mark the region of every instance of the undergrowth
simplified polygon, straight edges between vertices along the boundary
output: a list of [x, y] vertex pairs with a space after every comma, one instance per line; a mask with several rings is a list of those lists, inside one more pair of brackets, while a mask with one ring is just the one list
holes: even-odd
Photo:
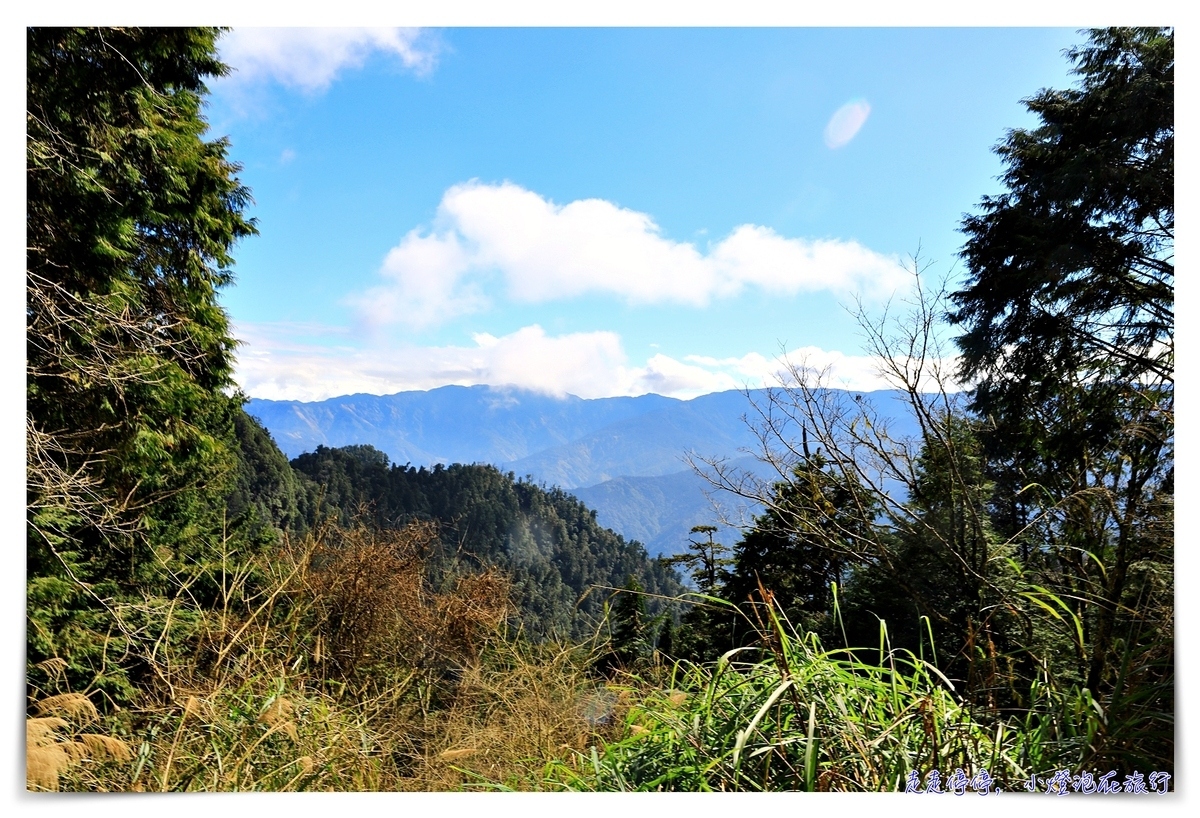
[[[1033, 772], [1085, 763], [1104, 716], [1086, 692], [1061, 693], [1048, 680], [1036, 689], [1041, 699], [1021, 723], [971, 709], [930, 661], [890, 647], [883, 623], [878, 646], [869, 650], [827, 649], [814, 634], [794, 631], [764, 590], [757, 617], [758, 643], [702, 665], [654, 658], [604, 675], [595, 670], [606, 647], [598, 637], [587, 645], [533, 644], [510, 632], [507, 580], [497, 572], [435, 567], [429, 552], [437, 531], [420, 523], [392, 533], [329, 526], [267, 558], [241, 559], [234, 553], [187, 573], [175, 597], [113, 607], [126, 644], [140, 645], [141, 698], [121, 708], [90, 690], [67, 691], [54, 659], [39, 668], [27, 720], [27, 784], [33, 790], [130, 791], [670, 790], [703, 791], [803, 790], [870, 791], [902, 790], [911, 771], [986, 772], [1007, 789]], [[203, 587], [214, 589], [215, 601], [198, 595]]]

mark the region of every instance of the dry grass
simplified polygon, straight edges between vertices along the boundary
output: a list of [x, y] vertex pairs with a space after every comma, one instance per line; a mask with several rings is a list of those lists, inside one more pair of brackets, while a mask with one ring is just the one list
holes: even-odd
[[86, 723], [94, 720], [99, 716], [96, 707], [85, 694], [69, 692], [44, 698], [34, 704], [35, 713], [40, 716], [55, 715], [70, 719], [82, 720]]
[[[618, 694], [599, 687], [587, 670], [591, 656], [577, 649], [548, 649], [538, 652], [512, 644], [497, 645], [484, 662], [467, 669], [459, 683], [453, 704], [437, 717], [433, 734], [409, 784], [414, 789], [454, 790], [466, 787], [495, 785], [518, 789], [537, 789], [541, 783], [541, 771], [548, 763], [571, 759], [611, 732], [620, 721], [621, 707]], [[589, 721], [589, 710], [596, 699], [609, 701], [609, 712], [601, 725]]]
[[119, 738], [99, 733], [79, 733], [72, 729], [72, 720], [79, 726], [90, 723], [98, 717], [97, 710], [87, 696], [77, 693], [65, 693], [46, 698], [34, 703], [33, 707], [38, 716], [26, 718], [26, 757], [27, 789], [31, 791], [57, 791], [64, 776], [75, 768], [103, 765], [109, 762], [126, 762], [133, 758], [129, 746]]
[[[596, 685], [585, 675], [587, 657], [569, 650], [536, 654], [500, 637], [509, 611], [507, 580], [496, 571], [433, 574], [428, 559], [437, 532], [425, 524], [390, 532], [328, 528], [251, 567], [231, 554], [212, 582], [223, 591], [216, 607], [191, 603], [185, 586], [171, 605], [131, 610], [152, 676], [141, 705], [118, 717], [110, 713], [86, 734], [71, 733], [71, 724], [95, 721], [98, 713], [87, 695], [67, 693], [41, 699], [30, 722], [30, 788], [42, 789], [153, 791], [349, 791], [461, 789], [481, 779], [536, 787], [537, 771], [552, 760], [568, 758], [594, 740], [581, 693]], [[187, 618], [194, 623], [189, 640], [172, 648], [168, 634], [172, 623]], [[111, 736], [120, 726], [134, 747]], [[160, 621], [158, 635], [144, 622]]]
[[77, 759], [77, 749], [74, 743], [64, 738], [60, 732], [70, 726], [65, 720], [56, 718], [27, 719], [26, 754], [27, 786], [28, 790], [58, 790], [60, 777]]
[[266, 725], [270, 731], [281, 732], [288, 736], [293, 742], [298, 742], [298, 732], [294, 719], [295, 707], [288, 699], [282, 696], [276, 696], [259, 717], [258, 721]]

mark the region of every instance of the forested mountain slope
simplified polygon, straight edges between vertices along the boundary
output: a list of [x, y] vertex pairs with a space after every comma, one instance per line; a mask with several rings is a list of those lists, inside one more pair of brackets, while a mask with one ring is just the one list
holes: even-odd
[[[603, 614], [604, 601], [632, 577], [650, 594], [672, 596], [683, 590], [674, 571], [660, 561], [649, 558], [644, 547], [598, 525], [595, 512], [559, 488], [546, 489], [484, 465], [435, 466], [431, 469], [389, 465], [388, 456], [367, 445], [336, 449], [321, 447], [292, 461], [293, 469], [316, 491], [318, 515], [334, 513], [346, 524], [360, 514], [382, 529], [399, 528], [412, 521], [437, 521], [444, 557], [464, 561], [469, 566], [498, 566], [511, 578], [521, 626], [534, 639], [556, 634], [581, 638], [591, 635]], [[650, 604], [651, 615], [661, 606]]]

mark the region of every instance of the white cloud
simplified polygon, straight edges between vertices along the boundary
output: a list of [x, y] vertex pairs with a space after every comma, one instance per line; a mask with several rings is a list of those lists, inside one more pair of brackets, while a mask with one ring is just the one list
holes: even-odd
[[479, 311], [489, 303], [475, 282], [460, 283], [459, 279], [471, 268], [470, 254], [456, 235], [422, 235], [414, 229], [386, 257], [380, 272], [389, 284], [372, 288], [360, 296], [352, 296], [346, 300], [358, 308], [360, 318], [369, 326], [375, 327], [399, 321], [415, 328], [437, 324], [457, 315]]
[[404, 67], [419, 75], [427, 74], [434, 68], [440, 48], [437, 40], [419, 29], [405, 28], [236, 28], [219, 41], [220, 56], [235, 72], [223, 82], [250, 84], [271, 81], [309, 93], [325, 91], [343, 69], [361, 67], [372, 53], [381, 52], [397, 56]]
[[859, 99], [848, 102], [834, 113], [826, 127], [824, 135], [826, 145], [831, 149], [837, 149], [849, 143], [857, 134], [867, 120], [871, 110], [870, 105], [864, 100]]
[[692, 355], [685, 356], [685, 360], [710, 368], [729, 370], [736, 372], [745, 379], [764, 384], [775, 382], [781, 370], [782, 366], [778, 359], [769, 359], [758, 353], [752, 352], [738, 358], [715, 359], [711, 357]]
[[[810, 346], [788, 351], [783, 357], [783, 364], [789, 364], [797, 370], [808, 370], [811, 374], [824, 373], [821, 384], [828, 387], [864, 391], [895, 388], [895, 384], [889, 382], [879, 374], [879, 359], [872, 356], [851, 355]], [[781, 379], [786, 383], [789, 379], [786, 375]], [[776, 364], [775, 371], [782, 367]]]
[[648, 392], [682, 398], [689, 398], [713, 392], [742, 388], [745, 381], [733, 377], [729, 373], [716, 371], [699, 366], [692, 366], [660, 353], [651, 357], [644, 367], [634, 370], [631, 387], [626, 394], [636, 395]]
[[499, 275], [510, 298], [524, 302], [542, 302], [597, 293], [614, 295], [631, 304], [674, 302], [702, 307], [715, 298], [730, 297], [751, 286], [784, 296], [824, 290], [841, 294], [888, 295], [911, 280], [897, 262], [851, 241], [791, 239], [762, 226], [744, 225], [703, 253], [695, 244], [666, 239], [650, 216], [600, 199], [577, 200], [561, 206], [513, 183], [491, 185], [472, 182], [451, 187], [444, 195], [432, 230], [413, 229], [388, 255], [380, 272], [386, 283], [352, 299], [367, 322], [376, 326], [394, 322], [424, 327], [487, 305], [481, 289], [489, 277]]
[[237, 380], [251, 396], [276, 399], [314, 400], [359, 392], [386, 394], [409, 390], [422, 390], [450, 384], [467, 385], [481, 384], [512, 385], [557, 395], [572, 394], [587, 397], [628, 393], [633, 375], [625, 366], [625, 355], [618, 336], [610, 332], [573, 333], [555, 337], [547, 336], [540, 326], [532, 325], [500, 337], [481, 332], [473, 336], [474, 346], [363, 348], [291, 342], [286, 335], [269, 326], [254, 325], [237, 328], [244, 343], [238, 353]]
[[[740, 357], [720, 359], [689, 354], [680, 360], [658, 352], [639, 366], [631, 366], [617, 333], [603, 331], [549, 336], [539, 325], [531, 325], [501, 337], [482, 332], [472, 336], [473, 346], [363, 348], [343, 345], [349, 336], [343, 332], [328, 346], [290, 341], [288, 331], [313, 337], [314, 328], [252, 325], [236, 328], [245, 343], [238, 351], [237, 378], [243, 389], [253, 397], [310, 401], [354, 393], [389, 394], [401, 391], [425, 390], [449, 384], [514, 386], [556, 395], [571, 394], [585, 398], [656, 393], [685, 399], [717, 391], [777, 385], [786, 379], [784, 362], [752, 352]], [[825, 385], [863, 391], [891, 388], [879, 374], [875, 359], [808, 347], [787, 352], [785, 357], [799, 367], [828, 371]]]
[[[472, 336], [478, 348], [468, 352], [474, 366], [470, 376], [477, 383], [510, 384], [556, 395], [573, 394], [583, 397], [596, 397], [602, 394], [622, 391], [625, 372], [625, 357], [619, 336], [611, 332], [574, 333], [549, 338], [539, 325], [531, 325], [499, 338], [485, 333]], [[457, 348], [442, 348], [442, 355], [463, 356]]]
[[918, 358], [896, 357], [884, 368], [882, 359], [872, 356], [856, 356], [814, 347], [805, 347], [787, 352], [778, 359], [773, 376], [774, 383], [793, 386], [799, 378], [811, 385], [865, 392], [886, 389], [905, 389], [907, 383], [915, 383], [921, 392], [936, 392], [944, 389], [949, 392], [961, 391], [964, 387], [956, 377], [960, 360], [958, 356]]
[[716, 371], [736, 373], [739, 385], [769, 386], [792, 382], [792, 371], [808, 370], [812, 374], [824, 373], [823, 386], [863, 391], [892, 388], [879, 374], [878, 359], [868, 356], [854, 356], [809, 346], [788, 351], [771, 359], [753, 351], [741, 357], [720, 359], [694, 355], [685, 356], [685, 360]]

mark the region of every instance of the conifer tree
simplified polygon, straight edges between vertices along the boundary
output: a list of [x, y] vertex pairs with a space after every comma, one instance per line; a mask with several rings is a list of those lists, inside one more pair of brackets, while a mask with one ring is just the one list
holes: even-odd
[[734, 561], [725, 589], [727, 598], [737, 605], [760, 600], [759, 587], [771, 592], [775, 602], [796, 627], [829, 635], [834, 583], [843, 584], [847, 568], [854, 563], [859, 540], [880, 539], [873, 525], [878, 506], [865, 506], [863, 487], [849, 484], [849, 476], [832, 468], [819, 451], [795, 466], [790, 479], [776, 484], [771, 504], [734, 548]]
[[630, 670], [649, 653], [646, 606], [643, 588], [634, 576], [630, 576], [621, 592], [617, 594], [610, 611], [610, 645], [607, 653], [601, 660], [602, 669], [610, 673], [616, 669]]
[[232, 246], [255, 229], [244, 212], [250, 200], [224, 139], [207, 139], [202, 107], [206, 79], [227, 72], [215, 55], [216, 29], [30, 28], [27, 33], [27, 296], [28, 594], [31, 662], [54, 656], [67, 659], [83, 685], [106, 675], [101, 652], [113, 622], [106, 620], [107, 601], [122, 595], [160, 592], [166, 567], [213, 542], [200, 534], [219, 533], [226, 481], [235, 467], [234, 418], [240, 406], [231, 376], [234, 341], [216, 294], [231, 282]]
[[965, 217], [967, 284], [953, 296], [957, 306], [950, 317], [965, 330], [959, 339], [964, 380], [975, 383], [972, 407], [988, 424], [982, 435], [998, 492], [996, 523], [1004, 535], [1021, 539], [1025, 560], [1056, 593], [1078, 600], [1088, 635], [1086, 684], [1093, 692], [1118, 682], [1118, 630], [1162, 633], [1170, 614], [1151, 622], [1129, 615], [1128, 599], [1163, 597], [1145, 566], [1170, 564], [1172, 558], [1174, 302], [1174, 31], [1154, 27], [1091, 30], [1088, 43], [1069, 52], [1079, 84], [1067, 90], [1044, 90], [1025, 102], [1040, 124], [1011, 131], [996, 150], [1005, 163], [1005, 193], [982, 199], [978, 213]]
[[672, 633], [672, 648], [681, 658], [693, 661], [715, 658], [730, 640], [729, 632], [732, 626], [729, 612], [714, 605], [713, 598], [723, 599], [726, 593], [725, 586], [729, 579], [729, 567], [734, 563], [729, 546], [714, 541], [714, 535], [718, 529], [711, 525], [697, 525], [690, 532], [704, 536], [688, 541], [688, 549], [684, 554], [668, 558], [667, 563], [686, 567], [698, 595], [681, 616], [678, 635]]

